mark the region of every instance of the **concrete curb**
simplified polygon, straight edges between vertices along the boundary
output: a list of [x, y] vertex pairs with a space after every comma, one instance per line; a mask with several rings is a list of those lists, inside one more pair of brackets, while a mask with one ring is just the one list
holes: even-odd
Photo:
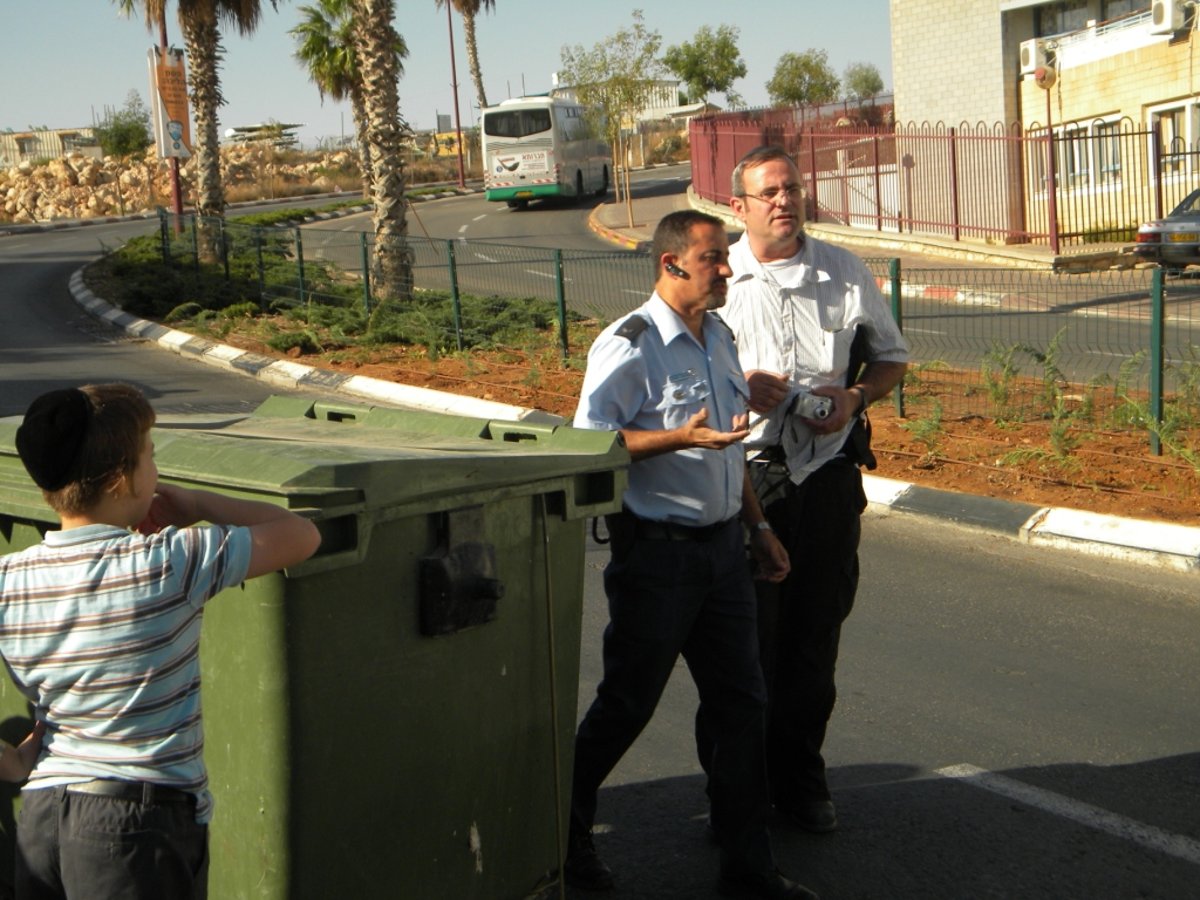
[[1184, 572], [1200, 572], [1200, 528], [1152, 521], [1136, 520], [1065, 508], [1049, 508], [933, 489], [877, 476], [864, 475], [864, 488], [870, 506], [880, 512], [892, 511], [934, 518], [1036, 545], [1070, 549], [1102, 557], [1170, 568]]
[[130, 315], [97, 297], [83, 282], [83, 270], [79, 269], [70, 277], [69, 288], [76, 302], [96, 318], [106, 321], [130, 335], [156, 343], [163, 348], [203, 363], [234, 371], [289, 389], [318, 388], [335, 392], [357, 400], [388, 403], [408, 408], [482, 419], [494, 419], [542, 424], [561, 424], [564, 420], [550, 413], [375, 379], [318, 369], [286, 360], [281, 360], [209, 341], [205, 339]]
[[631, 250], [638, 250], [648, 246], [649, 242], [625, 235], [605, 225], [599, 221], [599, 213], [602, 207], [597, 205], [589, 215], [587, 224], [590, 230], [602, 239], [611, 243], [617, 244]]

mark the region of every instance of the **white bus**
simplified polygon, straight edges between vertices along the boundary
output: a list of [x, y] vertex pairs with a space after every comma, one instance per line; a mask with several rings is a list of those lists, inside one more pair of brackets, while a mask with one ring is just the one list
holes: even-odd
[[597, 120], [585, 115], [585, 108], [574, 102], [550, 97], [526, 97], [507, 100], [482, 111], [482, 143], [486, 200], [505, 201], [512, 208], [523, 208], [532, 199], [551, 197], [581, 198], [590, 194], [602, 196], [607, 193], [610, 180], [610, 152], [608, 143], [594, 136]]

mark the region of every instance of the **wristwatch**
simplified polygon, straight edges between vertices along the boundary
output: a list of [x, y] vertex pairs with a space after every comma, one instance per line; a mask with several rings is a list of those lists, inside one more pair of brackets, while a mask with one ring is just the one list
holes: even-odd
[[858, 391], [860, 398], [860, 402], [853, 415], [856, 417], [861, 415], [865, 410], [868, 404], [865, 388], [859, 385], [854, 385], [847, 389], [849, 391]]

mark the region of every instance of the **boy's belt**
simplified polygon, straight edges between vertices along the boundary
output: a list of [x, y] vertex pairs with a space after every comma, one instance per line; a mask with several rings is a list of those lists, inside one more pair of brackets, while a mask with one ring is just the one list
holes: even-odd
[[65, 786], [68, 793], [81, 793], [108, 797], [151, 805], [195, 803], [194, 794], [174, 788], [145, 782], [114, 779], [94, 779], [90, 781], [75, 783]]

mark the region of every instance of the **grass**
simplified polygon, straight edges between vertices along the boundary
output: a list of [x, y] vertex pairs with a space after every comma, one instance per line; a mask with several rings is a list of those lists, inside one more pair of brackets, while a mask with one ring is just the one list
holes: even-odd
[[[448, 291], [416, 290], [409, 301], [377, 302], [369, 312], [363, 302], [362, 282], [323, 260], [305, 260], [303, 290], [298, 279], [293, 233], [276, 225], [302, 215], [359, 204], [355, 200], [317, 209], [278, 211], [230, 219], [224, 227], [226, 255], [217, 265], [195, 266], [190, 233], [171, 236], [170, 261], [164, 259], [159, 235], [135, 238], [89, 267], [86, 278], [94, 290], [114, 305], [140, 317], [163, 322], [213, 338], [223, 338], [236, 328], [281, 353], [292, 351], [307, 354], [402, 345], [423, 347], [432, 358], [454, 351], [507, 349], [537, 351], [556, 345], [560, 328], [556, 303], [539, 298], [460, 295], [457, 303]], [[584, 318], [569, 313], [567, 327], [577, 333]]]

